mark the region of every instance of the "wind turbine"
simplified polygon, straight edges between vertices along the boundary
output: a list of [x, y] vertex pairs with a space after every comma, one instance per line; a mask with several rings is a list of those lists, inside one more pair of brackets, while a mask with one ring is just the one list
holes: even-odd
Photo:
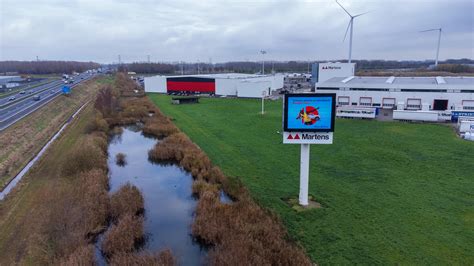
[[353, 29], [354, 19], [367, 13], [369, 12], [367, 12], [355, 15], [354, 16], [349, 13], [337, 0], [335, 0], [338, 5], [349, 15], [350, 19], [348, 26], [345, 33], [343, 43], [345, 40], [350, 27], [350, 31], [349, 50], [349, 57], [348, 62], [351, 63], [352, 55], [352, 47]]
[[438, 59], [439, 55], [440, 43], [441, 38], [442, 28], [438, 28], [434, 29], [430, 29], [421, 31], [419, 32], [424, 32], [439, 31], [438, 39], [437, 50], [435, 62], [435, 68], [438, 64]]
[[262, 55], [262, 75], [266, 74], [264, 72], [264, 67], [265, 61], [264, 56], [267, 52], [265, 50], [261, 50], [260, 52]]

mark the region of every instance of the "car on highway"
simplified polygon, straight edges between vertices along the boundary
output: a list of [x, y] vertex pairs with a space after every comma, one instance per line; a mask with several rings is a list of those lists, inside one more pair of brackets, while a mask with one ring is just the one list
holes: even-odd
[[56, 90], [50, 90], [50, 94], [53, 94], [55, 91]]
[[37, 95], [33, 96], [33, 98], [34, 101], [38, 101], [42, 98], [41, 97], [40, 95]]
[[24, 90], [20, 91], [20, 94], [25, 94], [26, 92], [27, 91]]
[[8, 101], [12, 101], [16, 99], [16, 97], [15, 96], [11, 96], [8, 100]]

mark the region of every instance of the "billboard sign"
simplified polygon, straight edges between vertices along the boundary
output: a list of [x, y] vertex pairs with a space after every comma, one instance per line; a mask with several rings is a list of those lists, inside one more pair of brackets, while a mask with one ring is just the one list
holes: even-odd
[[285, 132], [334, 132], [335, 112], [335, 94], [285, 94], [283, 126]]
[[309, 172], [310, 154], [310, 144], [332, 144], [336, 109], [336, 101], [335, 103], [336, 94], [310, 93], [312, 94], [285, 94], [284, 100], [283, 123], [284, 132], [283, 135], [283, 143], [288, 144], [301, 144], [300, 167], [300, 183], [299, 202], [303, 207], [308, 205]]

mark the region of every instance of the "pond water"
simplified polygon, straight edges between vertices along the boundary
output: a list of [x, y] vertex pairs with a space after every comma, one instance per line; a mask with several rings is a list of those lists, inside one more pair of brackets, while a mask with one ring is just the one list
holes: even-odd
[[[133, 126], [123, 127], [123, 133], [113, 137], [109, 145], [108, 165], [110, 173], [110, 193], [114, 193], [123, 185], [129, 182], [139, 188], [145, 200], [145, 221], [144, 226], [147, 239], [144, 249], [148, 251], [158, 251], [169, 248], [180, 265], [200, 265], [205, 264], [206, 250], [193, 240], [191, 233], [191, 227], [197, 202], [192, 196], [192, 176], [175, 164], [157, 164], [148, 160], [148, 151], [157, 143], [156, 139], [143, 135], [139, 127]], [[124, 166], [117, 165], [115, 161], [117, 153], [124, 153], [126, 157]]]

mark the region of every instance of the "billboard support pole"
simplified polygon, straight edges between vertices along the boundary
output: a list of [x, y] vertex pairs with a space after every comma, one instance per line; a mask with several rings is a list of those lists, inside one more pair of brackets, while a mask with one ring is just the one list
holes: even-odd
[[303, 206], [307, 206], [308, 204], [308, 197], [309, 177], [309, 173], [310, 151], [310, 144], [301, 144], [300, 170], [300, 183], [299, 200], [299, 204]]

